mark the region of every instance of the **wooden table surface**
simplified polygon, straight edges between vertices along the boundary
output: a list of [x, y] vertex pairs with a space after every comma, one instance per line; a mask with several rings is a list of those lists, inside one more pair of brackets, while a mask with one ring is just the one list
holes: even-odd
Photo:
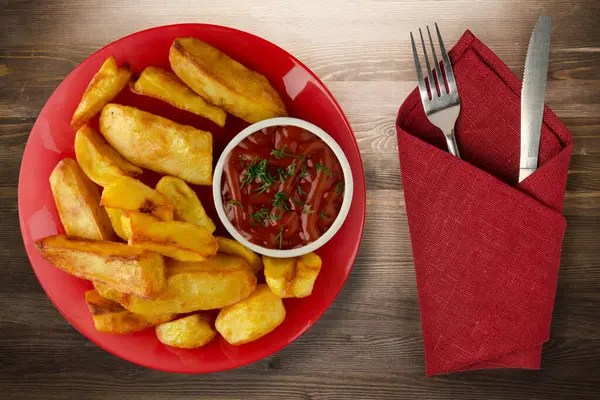
[[[2, 0], [0, 6], [0, 209], [1, 270], [0, 289], [0, 399], [178, 399], [390, 399], [394, 398], [455, 399], [535, 399], [597, 398], [600, 387], [600, 4], [597, 0], [549, 1], [491, 0], [469, 1], [316, 0], [306, 1], [216, 0], [196, 2], [181, 0], [162, 1]], [[17, 190], [20, 161], [30, 131], [42, 106], [63, 78], [92, 52], [112, 41], [140, 29], [180, 22], [204, 22], [231, 26], [262, 36], [293, 53], [323, 79], [344, 108], [358, 140], [364, 162], [368, 190], [366, 230], [358, 259], [342, 292], [326, 314], [302, 337], [273, 356], [237, 370], [207, 375], [181, 375], [153, 371], [122, 360], [97, 347], [70, 326], [49, 301], [32, 272], [22, 244], [18, 221]], [[517, 74], [521, 76], [529, 36], [538, 15], [553, 16], [552, 41], [546, 102], [573, 132], [574, 146], [564, 213], [568, 221], [550, 340], [544, 347], [541, 371], [501, 370], [471, 372], [426, 378], [414, 271], [403, 199], [394, 126], [396, 109], [416, 84], [408, 32], [436, 21], [440, 24], [448, 48], [469, 28]]]

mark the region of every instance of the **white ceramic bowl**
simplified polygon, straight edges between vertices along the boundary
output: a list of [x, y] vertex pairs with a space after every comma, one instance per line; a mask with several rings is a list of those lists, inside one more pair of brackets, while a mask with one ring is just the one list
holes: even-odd
[[[342, 150], [332, 137], [323, 130], [312, 123], [299, 119], [287, 117], [280, 117], [260, 121], [248, 127], [235, 136], [223, 151], [216, 165], [213, 180], [213, 196], [216, 210], [221, 221], [233, 238], [247, 247], [260, 254], [281, 258], [296, 257], [316, 250], [329, 241], [339, 230], [347, 216], [352, 201], [353, 191], [353, 180], [351, 168], [345, 155]], [[224, 165], [231, 151], [242, 141], [250, 135], [265, 128], [275, 126], [295, 126], [315, 134], [327, 144], [336, 156], [341, 166], [344, 178], [344, 196], [341, 208], [334, 222], [324, 234], [315, 241], [301, 247], [287, 250], [268, 249], [250, 242], [241, 235], [227, 217], [224, 210], [221, 190]]]

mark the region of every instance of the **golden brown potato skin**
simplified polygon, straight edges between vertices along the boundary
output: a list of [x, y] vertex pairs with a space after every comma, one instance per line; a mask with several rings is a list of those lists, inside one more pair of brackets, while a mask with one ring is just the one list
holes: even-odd
[[115, 104], [108, 104], [103, 108], [100, 118], [100, 130], [109, 143], [126, 159], [135, 165], [152, 170], [159, 173], [176, 176], [192, 184], [205, 185], [212, 185], [212, 134], [189, 126], [180, 124], [162, 117], [131, 107]]
[[250, 123], [258, 122], [265, 119], [287, 115], [286, 108], [280, 96], [264, 76], [247, 68], [243, 65], [212, 46], [193, 37], [176, 39], [170, 48], [169, 59], [171, 67], [177, 76], [193, 90], [209, 102]]
[[85, 124], [94, 116], [101, 111], [104, 106], [114, 99], [127, 84], [131, 77], [131, 72], [126, 64], [119, 68], [115, 59], [111, 56], [103, 63], [100, 69], [93, 77], [84, 93], [80, 102], [72, 118], [71, 127], [76, 130]]
[[128, 241], [130, 236], [123, 228], [121, 220], [124, 213], [124, 211], [120, 209], [105, 207], [107, 213], [113, 228], [116, 234], [123, 240]]
[[260, 257], [255, 253], [251, 250], [240, 243], [234, 240], [228, 238], [222, 237], [216, 237], [218, 245], [218, 251], [221, 253], [239, 256], [245, 259], [248, 263], [250, 267], [255, 274], [259, 273], [263, 269], [263, 264]]
[[129, 176], [134, 177], [142, 174], [142, 169], [128, 162], [107, 143], [103, 137], [92, 128], [87, 125], [83, 125], [77, 132], [75, 138], [75, 150], [77, 161], [85, 173], [92, 181], [101, 186], [105, 186], [122, 176]]
[[166, 197], [156, 191], [138, 180], [128, 177], [122, 177], [117, 179], [105, 187], [102, 193], [100, 205], [109, 208], [118, 209], [124, 211], [134, 211], [152, 215], [159, 219], [167, 221], [173, 220], [173, 207], [169, 202]]
[[123, 294], [113, 289], [109, 286], [103, 283], [95, 281], [93, 285], [98, 294], [104, 298], [111, 301], [115, 302], [119, 302], [123, 295]]
[[187, 317], [158, 325], [155, 329], [159, 341], [168, 346], [180, 348], [189, 349], [201, 347], [207, 344], [214, 339], [217, 333], [215, 329], [207, 322], [202, 319], [199, 315], [195, 314]]
[[164, 291], [166, 284], [164, 261], [162, 256], [157, 253], [136, 249], [122, 243], [89, 240], [59, 235], [44, 238], [36, 242], [36, 247], [44, 259], [56, 267], [72, 275], [85, 279], [102, 283], [121, 293], [127, 293], [146, 298], [154, 298]]
[[90, 181], [76, 162], [66, 157], [58, 163], [51, 174], [49, 179], [53, 195], [61, 221], [67, 235], [76, 236], [88, 239], [101, 240], [111, 240], [116, 237], [107, 214], [100, 204], [100, 194], [97, 187]]
[[256, 287], [257, 279], [243, 258], [218, 254], [202, 262], [182, 262], [174, 260], [168, 260], [167, 267], [167, 290], [155, 300], [146, 300], [133, 296], [126, 296], [121, 300], [121, 304], [132, 312], [144, 314], [149, 313], [185, 313], [203, 310], [218, 309], [236, 303], [250, 295]]
[[195, 192], [188, 186], [186, 182], [179, 178], [171, 176], [165, 176], [156, 184], [156, 191], [164, 195], [174, 207], [174, 219], [177, 221], [183, 221], [198, 225], [213, 233], [217, 227], [206, 213], [202, 205]]
[[269, 289], [267, 285], [261, 284], [257, 288], [249, 297], [233, 305], [224, 308], [220, 311], [215, 323], [216, 330], [224, 337], [227, 342], [233, 345], [239, 345], [256, 340], [272, 331], [284, 321], [286, 315], [286, 311], [281, 298], [273, 294]]
[[187, 86], [174, 74], [158, 67], [151, 66], [144, 69], [137, 81], [130, 85], [132, 91], [137, 94], [144, 95], [156, 98], [166, 102], [177, 108], [187, 111], [206, 118], [212, 121], [221, 127], [225, 125], [227, 112], [206, 102], [202, 97], [197, 94]]
[[161, 221], [151, 216], [135, 212], [126, 212], [122, 218], [122, 226], [128, 235], [130, 231], [129, 245], [133, 247], [156, 252], [180, 261], [202, 261], [216, 254], [218, 245], [215, 239], [209, 231], [197, 225], [178, 221]]
[[300, 298], [309, 296], [312, 292], [314, 284], [320, 271], [322, 262], [319, 256], [314, 253], [309, 253], [303, 256], [292, 258], [274, 258], [263, 255], [264, 272], [265, 278], [268, 285], [272, 292], [276, 295], [283, 298], [289, 298], [293, 297]]
[[143, 330], [156, 325], [168, 322], [175, 318], [176, 314], [156, 315], [141, 315], [132, 313], [124, 308], [118, 303], [109, 300], [101, 296], [96, 289], [85, 292], [85, 299], [94, 321], [95, 328], [100, 332], [115, 334], [124, 334]]

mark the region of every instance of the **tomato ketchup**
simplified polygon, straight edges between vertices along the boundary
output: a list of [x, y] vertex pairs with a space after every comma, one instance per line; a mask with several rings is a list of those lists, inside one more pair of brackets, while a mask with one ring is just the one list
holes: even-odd
[[271, 249], [291, 249], [303, 246], [316, 240], [328, 230], [339, 213], [343, 201], [344, 179], [339, 161], [328, 145], [315, 134], [295, 126], [275, 126], [251, 134], [232, 150], [225, 164], [222, 192], [226, 216], [241, 234], [252, 243]]

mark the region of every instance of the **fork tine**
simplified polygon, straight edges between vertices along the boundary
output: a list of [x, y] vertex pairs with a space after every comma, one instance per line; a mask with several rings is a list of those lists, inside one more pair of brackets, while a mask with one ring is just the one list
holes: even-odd
[[418, 53], [416, 47], [412, 32], [410, 34], [414, 59], [415, 66], [417, 75], [417, 79], [421, 98], [423, 102], [429, 101], [429, 97], [426, 85], [422, 75], [422, 71]]
[[436, 83], [434, 80], [430, 65], [429, 59], [426, 47], [424, 41], [421, 29], [419, 28], [420, 37], [425, 59], [429, 85], [430, 90], [432, 99], [436, 97], [437, 97], [437, 92]]
[[450, 93], [457, 94], [457, 86], [452, 67], [441, 36], [437, 23], [435, 23], [435, 26], [438, 38], [440, 50], [442, 55], [443, 65], [444, 63], [444, 69], [448, 83], [448, 88]]
[[431, 51], [433, 56], [434, 64], [436, 72], [438, 82], [440, 89], [440, 95], [444, 93], [447, 89], [441, 71], [439, 63], [437, 58], [433, 40], [430, 31], [429, 26], [427, 26], [427, 30], [431, 47]]

